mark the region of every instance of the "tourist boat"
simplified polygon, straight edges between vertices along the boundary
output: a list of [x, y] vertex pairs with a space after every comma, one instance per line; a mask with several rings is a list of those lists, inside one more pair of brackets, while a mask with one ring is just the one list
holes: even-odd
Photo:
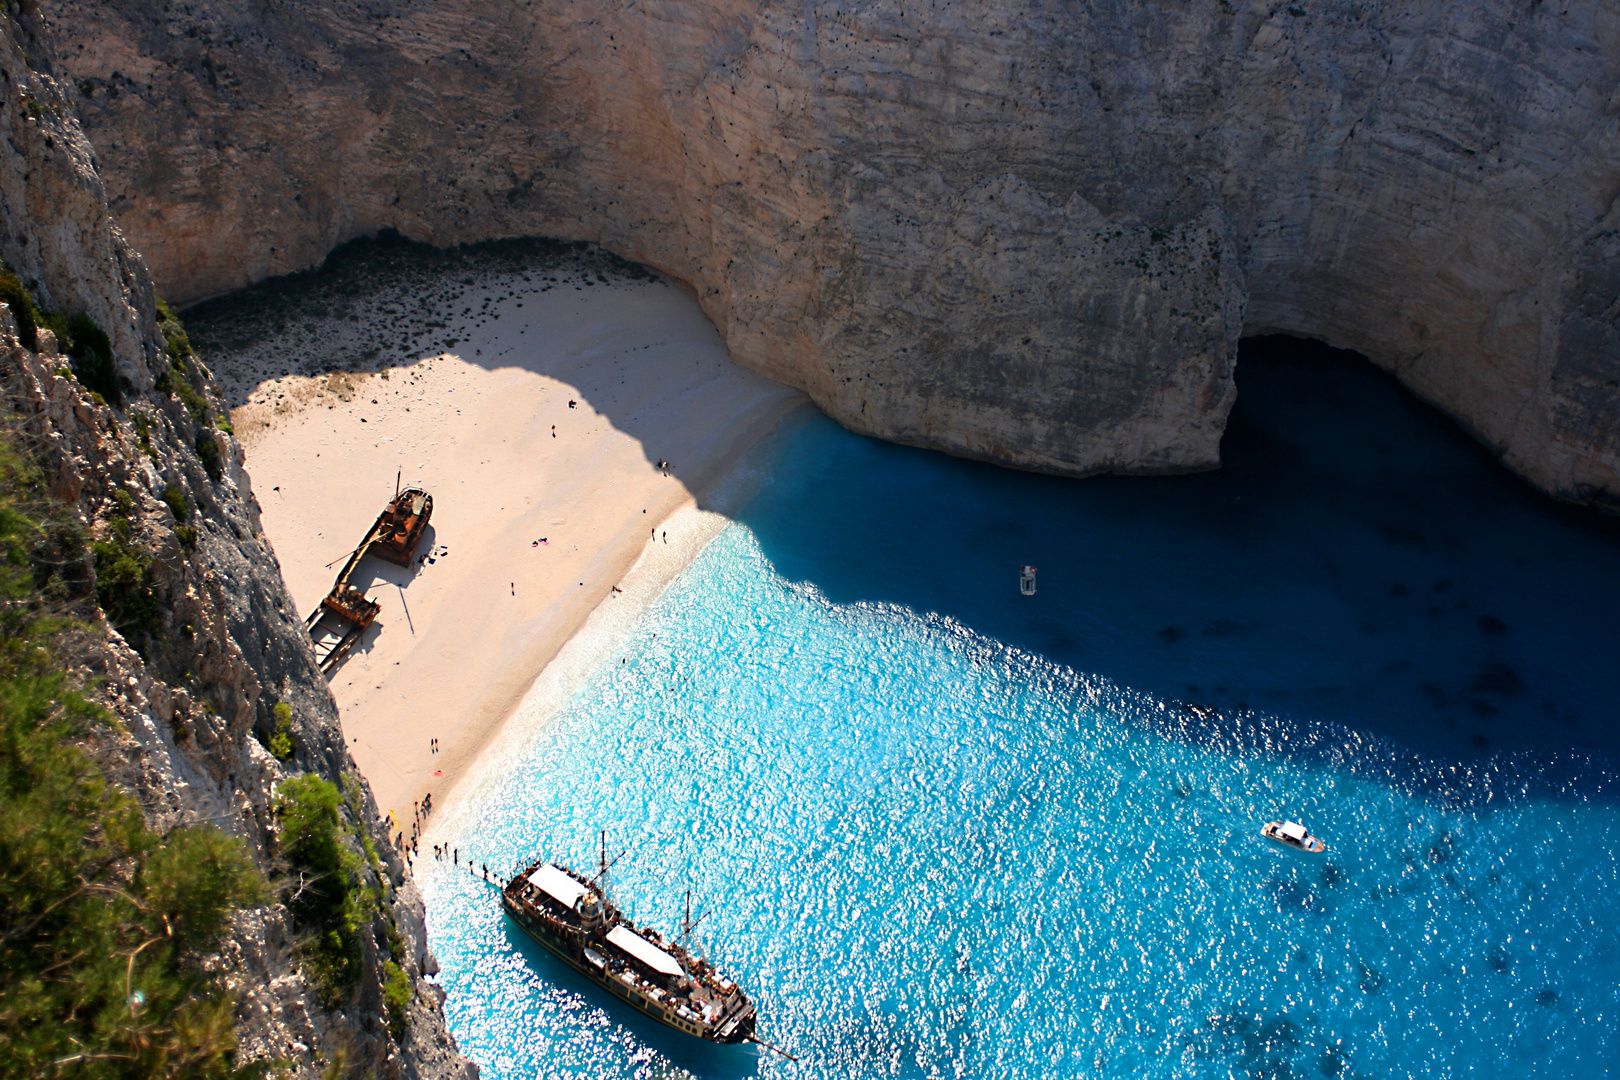
[[1270, 822], [1264, 825], [1260, 831], [1263, 836], [1293, 848], [1312, 853], [1320, 853], [1326, 851], [1326, 845], [1321, 839], [1313, 835], [1300, 823], [1285, 820]]
[[775, 1049], [755, 1036], [756, 1011], [743, 990], [702, 959], [692, 956], [678, 942], [692, 931], [689, 896], [685, 929], [675, 940], [666, 941], [652, 928], [638, 928], [608, 899], [606, 887], [607, 862], [604, 838], [599, 876], [591, 880], [560, 864], [542, 861], [527, 868], [502, 887], [502, 905], [510, 917], [535, 941], [588, 980], [660, 1023], [694, 1037], [724, 1044], [754, 1042]]
[[1022, 565], [1020, 573], [1020, 590], [1022, 595], [1031, 596], [1036, 595], [1036, 567], [1028, 565]]

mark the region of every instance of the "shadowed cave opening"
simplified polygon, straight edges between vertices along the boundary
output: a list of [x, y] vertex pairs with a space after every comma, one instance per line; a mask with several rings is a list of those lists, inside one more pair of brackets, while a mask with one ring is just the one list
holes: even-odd
[[[1243, 341], [1236, 370], [1239, 394], [1222, 443], [1222, 469], [1192, 476], [1067, 479], [1023, 473], [853, 436], [783, 436], [781, 453], [819, 455], [816, 469], [783, 469], [741, 514], [784, 577], [813, 584], [836, 603], [887, 602], [949, 617], [972, 631], [1165, 701], [1170, 734], [1242, 727], [1253, 712], [1308, 728], [1325, 723], [1462, 764], [1501, 751], [1620, 750], [1608, 675], [1615, 638], [1609, 613], [1620, 600], [1620, 522], [1545, 497], [1511, 474], [1463, 430], [1360, 355], [1299, 338], [1268, 336]], [[1025, 562], [1039, 566], [1039, 595], [1019, 596], [1016, 569]]]
[[[976, 633], [1166, 701], [1172, 726], [1241, 726], [1250, 712], [1382, 736], [1423, 752], [1462, 762], [1504, 750], [1620, 749], [1606, 678], [1615, 640], [1609, 613], [1620, 607], [1620, 523], [1588, 509], [1554, 502], [1511, 474], [1463, 430], [1360, 355], [1296, 337], [1245, 338], [1235, 372], [1238, 394], [1223, 440], [1221, 470], [1184, 476], [1069, 479], [1019, 472], [856, 436], [818, 415], [773, 436], [774, 452], [793, 457], [736, 516], [754, 531], [779, 572], [841, 603], [886, 602], [949, 617]], [[475, 270], [568, 278], [567, 290], [649, 273], [587, 245], [519, 240], [445, 250], [385, 236], [342, 246], [320, 267], [187, 310], [199, 346], [227, 355], [249, 340], [272, 337], [287, 369], [311, 374], [406, 362], [449, 345], [452, 317], [476, 305]], [[384, 279], [419, 296], [405, 319], [372, 310], [367, 296]], [[362, 323], [379, 349], [341, 353], [324, 329], [334, 321]], [[1040, 566], [1038, 597], [1018, 596], [1017, 567]], [[605, 408], [607, 419], [635, 434], [637, 418]]]

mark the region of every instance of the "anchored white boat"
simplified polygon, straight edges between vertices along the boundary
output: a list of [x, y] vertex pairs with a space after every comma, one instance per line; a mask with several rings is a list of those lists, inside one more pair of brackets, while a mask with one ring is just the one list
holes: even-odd
[[1032, 596], [1036, 594], [1036, 567], [1028, 565], [1022, 565], [1020, 573], [1020, 590], [1023, 596]]
[[1261, 834], [1267, 838], [1299, 850], [1312, 853], [1320, 853], [1326, 851], [1326, 845], [1321, 839], [1309, 833], [1305, 826], [1292, 820], [1269, 822], [1262, 827]]
[[667, 940], [651, 928], [635, 926], [607, 897], [607, 860], [604, 832], [598, 874], [590, 879], [560, 864], [539, 861], [511, 879], [502, 889], [502, 905], [510, 917], [535, 941], [587, 979], [657, 1021], [692, 1036], [718, 1043], [756, 1042], [786, 1054], [755, 1036], [756, 1010], [743, 990], [704, 960], [688, 952], [679, 942], [690, 937], [696, 924], [690, 919], [690, 895], [686, 921], [680, 936]]

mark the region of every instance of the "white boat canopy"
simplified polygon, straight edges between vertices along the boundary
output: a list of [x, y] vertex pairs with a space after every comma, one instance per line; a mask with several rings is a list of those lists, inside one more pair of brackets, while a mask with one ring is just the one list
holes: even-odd
[[1285, 821], [1282, 825], [1280, 832], [1286, 838], [1296, 841], [1303, 841], [1308, 835], [1306, 828], [1301, 824], [1291, 821]]
[[529, 882], [567, 908], [572, 910], [579, 898], [591, 890], [553, 864], [545, 864], [528, 876]]
[[683, 974], [681, 967], [672, 955], [622, 925], [613, 928], [607, 936], [607, 940], [655, 971], [668, 976], [677, 977]]

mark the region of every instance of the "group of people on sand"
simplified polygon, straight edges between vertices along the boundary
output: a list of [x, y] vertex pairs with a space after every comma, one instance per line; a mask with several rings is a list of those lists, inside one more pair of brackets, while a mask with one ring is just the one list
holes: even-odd
[[[395, 841], [395, 845], [405, 856], [408, 867], [413, 865], [413, 857], [419, 852], [419, 842], [423, 825], [432, 808], [432, 795], [428, 792], [420, 802], [413, 802], [413, 822], [408, 843], [404, 831], [400, 831]], [[436, 751], [437, 739], [431, 740]]]

